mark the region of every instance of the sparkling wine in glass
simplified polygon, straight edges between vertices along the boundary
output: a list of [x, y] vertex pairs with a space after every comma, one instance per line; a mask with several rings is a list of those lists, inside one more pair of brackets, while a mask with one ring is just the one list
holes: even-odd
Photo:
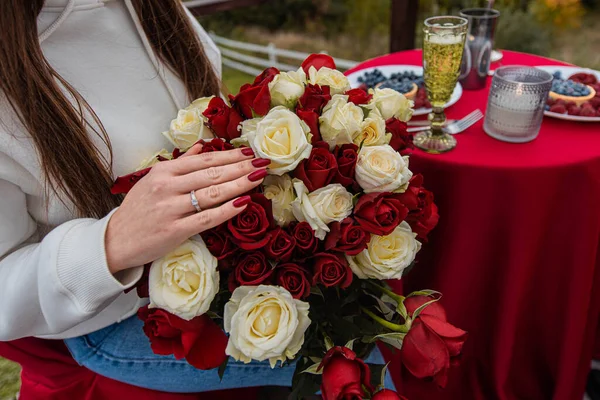
[[441, 153], [453, 149], [456, 145], [456, 139], [451, 135], [444, 133], [442, 129], [446, 119], [443, 106], [450, 100], [458, 79], [468, 26], [468, 22], [465, 18], [449, 16], [442, 16], [425, 19], [424, 28], [423, 61], [425, 86], [428, 98], [432, 106], [432, 112], [429, 116], [431, 126], [430, 130], [415, 135], [414, 144], [421, 149], [430, 153]]

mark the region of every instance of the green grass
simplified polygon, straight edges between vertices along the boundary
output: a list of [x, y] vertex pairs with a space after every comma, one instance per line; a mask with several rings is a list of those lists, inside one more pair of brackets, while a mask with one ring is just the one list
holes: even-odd
[[0, 400], [11, 400], [15, 398], [16, 394], [19, 390], [20, 384], [19, 376], [20, 372], [20, 367], [16, 364], [4, 359], [0, 358]]
[[222, 76], [223, 84], [229, 93], [233, 94], [237, 94], [241, 86], [246, 83], [251, 83], [255, 77], [239, 71], [227, 67], [223, 67], [223, 71]]

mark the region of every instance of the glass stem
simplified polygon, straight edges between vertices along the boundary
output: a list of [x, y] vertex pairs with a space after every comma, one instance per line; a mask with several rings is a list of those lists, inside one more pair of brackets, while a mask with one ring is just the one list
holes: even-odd
[[431, 115], [429, 113], [429, 118], [431, 125], [432, 136], [437, 137], [444, 136], [443, 127], [445, 123], [446, 119], [443, 107], [437, 107], [433, 106]]

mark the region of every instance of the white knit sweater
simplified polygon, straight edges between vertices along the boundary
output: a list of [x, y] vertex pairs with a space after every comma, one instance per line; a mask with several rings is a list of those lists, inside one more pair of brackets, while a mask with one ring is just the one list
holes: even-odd
[[[133, 315], [142, 302], [133, 291], [123, 295], [123, 290], [134, 285], [141, 276], [141, 266], [114, 277], [108, 270], [104, 247], [104, 235], [109, 216], [99, 220], [75, 218], [72, 209], [53, 196], [47, 200], [44, 195], [44, 179], [32, 140], [0, 92], [0, 341], [29, 336], [52, 338], [68, 338], [92, 332]], [[110, 137], [114, 153], [113, 176], [128, 174], [143, 160], [162, 148], [171, 148], [159, 132], [166, 130], [170, 121], [187, 102], [184, 86], [153, 54], [129, 0], [48, 0], [37, 22], [43, 51], [52, 66], [83, 95], [100, 118]], [[195, 27], [216, 70], [220, 76], [220, 54], [204, 30], [194, 19]]]

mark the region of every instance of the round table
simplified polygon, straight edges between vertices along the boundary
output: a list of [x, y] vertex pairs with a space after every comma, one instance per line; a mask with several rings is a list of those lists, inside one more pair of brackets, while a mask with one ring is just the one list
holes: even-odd
[[[413, 378], [396, 363], [391, 369], [403, 393], [410, 399], [503, 399], [554, 400], [581, 399], [595, 346], [600, 338], [600, 124], [568, 122], [545, 117], [538, 139], [528, 143], [514, 144], [495, 140], [484, 133], [481, 121], [456, 137], [459, 143], [453, 151], [439, 155], [429, 155], [415, 148], [410, 158], [410, 170], [424, 174], [426, 187], [434, 193], [440, 216], [439, 223], [421, 252], [418, 265], [402, 281], [405, 293], [425, 287], [443, 292], [442, 304], [447, 310], [450, 322], [469, 332], [460, 366], [451, 369], [448, 386], [443, 390]], [[464, 91], [459, 102], [447, 109], [448, 118], [458, 119], [477, 108], [485, 112], [491, 79], [484, 90]], [[414, 50], [383, 56], [363, 63], [347, 73], [368, 67], [393, 64], [422, 65], [422, 51]], [[501, 65], [566, 65], [561, 62], [527, 54], [504, 51]]]

